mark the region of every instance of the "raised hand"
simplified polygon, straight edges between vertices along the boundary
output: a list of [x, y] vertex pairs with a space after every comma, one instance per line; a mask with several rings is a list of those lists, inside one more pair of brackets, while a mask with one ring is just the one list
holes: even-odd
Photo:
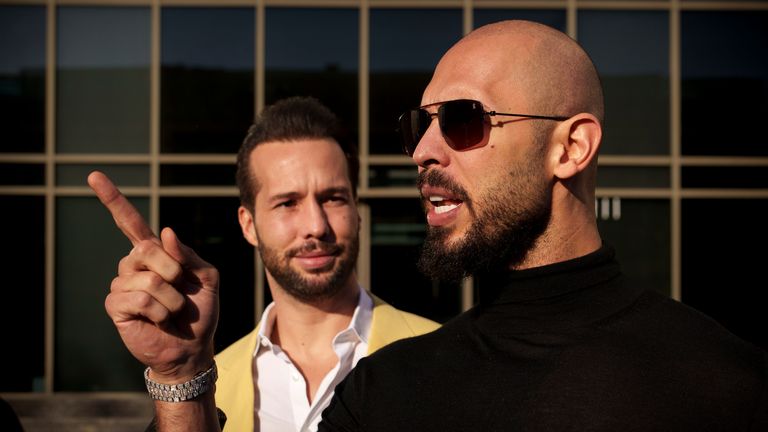
[[117, 226], [133, 244], [133, 250], [119, 262], [117, 277], [112, 281], [111, 290], [105, 301], [105, 306], [125, 345], [138, 360], [150, 367], [155, 378], [170, 382], [180, 382], [211, 366], [213, 359], [213, 339], [218, 317], [218, 271], [198, 256], [192, 249], [181, 243], [170, 227], [162, 230], [160, 238], [155, 235], [136, 209], [103, 173], [96, 171], [89, 174], [88, 183], [115, 220]]

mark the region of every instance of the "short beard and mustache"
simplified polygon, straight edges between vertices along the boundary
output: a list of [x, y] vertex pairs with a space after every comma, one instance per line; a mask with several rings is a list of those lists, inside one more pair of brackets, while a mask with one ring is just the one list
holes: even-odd
[[551, 192], [534, 170], [534, 163], [529, 163], [509, 173], [509, 182], [501, 182], [484, 193], [474, 201], [470, 200], [466, 191], [442, 172], [434, 169], [429, 169], [420, 173], [418, 179], [419, 188], [426, 184], [444, 188], [461, 201], [473, 220], [463, 237], [448, 243], [452, 228], [429, 226], [418, 265], [423, 273], [434, 280], [455, 283], [468, 276], [481, 273], [503, 271], [519, 265], [547, 227], [551, 214]]
[[[359, 249], [359, 239], [356, 235], [346, 247], [341, 244], [324, 242], [319, 240], [312, 240], [305, 242], [302, 246], [288, 250], [282, 254], [275, 249], [268, 247], [260, 238], [258, 249], [267, 270], [286, 293], [305, 303], [312, 303], [331, 298], [341, 291], [354, 269]], [[290, 265], [290, 259], [302, 253], [314, 252], [319, 251], [337, 256], [341, 259], [335, 261], [332, 267], [315, 269], [309, 273], [324, 276], [320, 279], [308, 278]]]

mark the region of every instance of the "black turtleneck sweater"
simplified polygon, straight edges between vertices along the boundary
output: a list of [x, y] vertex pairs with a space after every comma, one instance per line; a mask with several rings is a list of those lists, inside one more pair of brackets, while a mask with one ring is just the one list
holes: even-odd
[[610, 248], [606, 247], [578, 259], [480, 280], [481, 303], [433, 333], [395, 343], [362, 360], [339, 388], [331, 405], [325, 412], [320, 431], [656, 431], [768, 431], [768, 358], [765, 352], [741, 340], [702, 314], [653, 291], [631, 289], [623, 284], [620, 269]]

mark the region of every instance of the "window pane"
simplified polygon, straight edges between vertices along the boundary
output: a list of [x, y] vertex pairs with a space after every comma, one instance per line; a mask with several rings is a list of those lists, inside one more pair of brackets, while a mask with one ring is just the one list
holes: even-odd
[[149, 133], [149, 108], [150, 15], [149, 8], [127, 7], [59, 7], [57, 23], [57, 144], [57, 151], [63, 153], [93, 152], [100, 153], [139, 153], [148, 151]]
[[615, 198], [598, 198], [597, 203], [598, 227], [604, 242], [614, 247], [623, 272], [629, 285], [649, 289], [653, 289], [666, 295], [671, 293], [671, 264], [670, 206], [669, 201]]
[[690, 167], [682, 167], [681, 175], [682, 179], [682, 186], [685, 188], [723, 188], [768, 189], [768, 167], [705, 167], [694, 166]]
[[45, 96], [45, 25], [46, 13], [44, 7], [0, 6], [0, 73], [0, 128], [3, 132], [3, 138], [0, 142], [0, 152], [44, 152]]
[[163, 152], [189, 153], [200, 152], [223, 153], [236, 153], [253, 119], [254, 101], [254, 8], [193, 8], [167, 7], [162, 9], [161, 64], [161, 148]]
[[210, 186], [234, 186], [236, 168], [234, 164], [220, 165], [174, 165], [162, 165], [160, 173], [160, 183], [164, 186], [175, 186], [180, 185], [187, 186], [191, 185]]
[[419, 272], [416, 265], [425, 236], [426, 225], [418, 199], [378, 199], [369, 201], [372, 216], [371, 251], [371, 291], [395, 307], [427, 317], [443, 323], [461, 312], [461, 287], [457, 284], [434, 283]]
[[378, 153], [401, 154], [401, 145], [396, 132], [398, 116], [406, 110], [419, 105], [422, 94], [431, 77], [435, 67], [444, 52], [462, 37], [462, 11], [458, 9], [410, 9], [406, 10], [386, 9], [371, 9], [370, 14], [370, 150], [372, 154]]
[[120, 187], [133, 186], [149, 186], [149, 166], [145, 165], [123, 165], [85, 164], [63, 165], [59, 164], [56, 168], [56, 181], [57, 185], [68, 186], [85, 186], [87, 177], [92, 171], [97, 170], [104, 172], [112, 179], [114, 183]]
[[415, 192], [416, 180], [418, 172], [415, 166], [411, 165], [406, 166], [398, 165], [371, 165], [369, 169], [369, 187], [412, 187]]
[[505, 9], [475, 9], [473, 13], [474, 27], [477, 28], [490, 23], [505, 20], [515, 19], [532, 21], [541, 23], [557, 29], [563, 32], [566, 32], [566, 14], [565, 10], [527, 10]]
[[606, 103], [606, 119], [601, 153], [606, 154], [669, 154], [669, 20], [667, 12], [647, 11], [599, 11], [585, 10], [578, 13], [578, 40], [591, 56], [601, 77]]
[[216, 353], [254, 329], [255, 282], [254, 277], [254, 248], [243, 239], [237, 217], [239, 198], [196, 198], [163, 198], [160, 202], [160, 226], [169, 226], [173, 228], [182, 242], [194, 249], [199, 256], [216, 267], [220, 273], [220, 317], [215, 337]]
[[768, 230], [764, 229], [765, 217], [768, 212], [768, 199], [747, 200], [737, 199], [688, 199], [682, 201], [682, 301], [700, 310], [718, 321], [732, 332], [764, 349], [768, 349], [768, 318], [764, 311], [765, 283], [765, 254], [762, 250], [768, 241]]
[[0, 362], [3, 371], [8, 371], [0, 382], [0, 392], [18, 392], [43, 391], [45, 307], [44, 299], [45, 269], [45, 227], [44, 223], [45, 205], [45, 197], [0, 196], [0, 208], [13, 211], [0, 211], [0, 224], [7, 228], [4, 233], [5, 247], [0, 248], [0, 261], [8, 271], [4, 271], [4, 297], [5, 313], [0, 314], [0, 325], [6, 330], [3, 336], [6, 353]]
[[681, 13], [682, 103], [682, 152], [686, 155], [742, 155], [768, 156], [768, 143], [764, 129], [765, 120], [768, 116], [768, 58], [765, 54], [768, 50], [768, 11], [722, 12], [688, 11]]
[[41, 164], [7, 163], [0, 163], [0, 185], [18, 186], [27, 185], [43, 185], [45, 182], [45, 166]]
[[[56, 252], [55, 369], [54, 390], [59, 391], [145, 391], [142, 376], [143, 366], [128, 352], [104, 309], [104, 300], [109, 292], [111, 281], [116, 275], [119, 260], [130, 251], [131, 245], [115, 225], [108, 212], [96, 198], [57, 198], [56, 217]], [[131, 197], [131, 201], [143, 214], [147, 215], [148, 199]]]
[[601, 166], [598, 171], [598, 187], [613, 188], [629, 187], [632, 188], [670, 188], [670, 171], [668, 167], [622, 166]]
[[265, 30], [266, 81], [265, 100], [268, 105], [280, 99], [291, 96], [314, 96], [320, 100], [342, 119], [356, 142], [358, 134], [358, 102], [359, 22], [358, 11], [354, 9], [319, 9], [267, 8]]

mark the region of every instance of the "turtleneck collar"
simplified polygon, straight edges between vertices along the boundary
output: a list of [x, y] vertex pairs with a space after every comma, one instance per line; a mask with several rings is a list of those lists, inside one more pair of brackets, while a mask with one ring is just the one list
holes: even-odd
[[500, 330], [506, 333], [511, 332], [551, 331], [559, 329], [581, 327], [607, 318], [632, 304], [638, 298], [641, 290], [630, 289], [623, 284], [620, 267], [614, 256], [614, 249], [606, 245], [587, 255], [566, 261], [529, 269], [477, 276], [480, 302], [475, 310], [476, 324], [494, 333]]

